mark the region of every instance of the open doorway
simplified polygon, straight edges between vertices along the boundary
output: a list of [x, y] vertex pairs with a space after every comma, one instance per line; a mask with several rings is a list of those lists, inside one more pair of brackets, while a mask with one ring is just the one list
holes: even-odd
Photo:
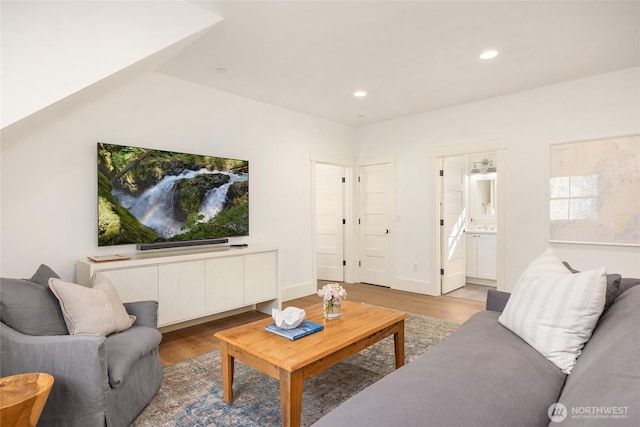
[[497, 288], [498, 276], [497, 260], [499, 231], [498, 218], [501, 205], [498, 195], [498, 152], [487, 152], [440, 158], [441, 171], [440, 194], [439, 200], [441, 216], [440, 251], [441, 271], [441, 293], [449, 296], [480, 301], [485, 301], [487, 290]]

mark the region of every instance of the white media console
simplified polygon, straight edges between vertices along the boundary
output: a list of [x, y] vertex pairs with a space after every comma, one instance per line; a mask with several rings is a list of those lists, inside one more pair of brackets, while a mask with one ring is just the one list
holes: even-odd
[[154, 300], [159, 302], [158, 327], [178, 324], [220, 313], [253, 306], [261, 312], [271, 314], [271, 308], [281, 308], [278, 274], [278, 249], [264, 249], [223, 247], [225, 248], [186, 250], [133, 255], [132, 259], [97, 263], [89, 260], [77, 260], [76, 270], [78, 284], [88, 286], [95, 271], [99, 271], [108, 277], [116, 288], [123, 302]]

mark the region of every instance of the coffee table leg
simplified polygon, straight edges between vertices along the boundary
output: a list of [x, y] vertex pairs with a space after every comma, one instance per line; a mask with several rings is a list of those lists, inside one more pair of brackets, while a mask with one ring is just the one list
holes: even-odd
[[401, 367], [405, 364], [404, 346], [405, 339], [404, 338], [404, 319], [398, 323], [398, 331], [394, 335], [395, 357], [396, 369]]
[[228, 348], [228, 344], [223, 342], [221, 345], [221, 366], [222, 372], [223, 394], [224, 401], [227, 403], [231, 403], [233, 399], [233, 387], [234, 365], [234, 358], [229, 355]]
[[280, 369], [280, 389], [281, 409], [282, 427], [299, 427], [301, 422], [302, 397], [303, 381], [302, 371], [290, 372]]

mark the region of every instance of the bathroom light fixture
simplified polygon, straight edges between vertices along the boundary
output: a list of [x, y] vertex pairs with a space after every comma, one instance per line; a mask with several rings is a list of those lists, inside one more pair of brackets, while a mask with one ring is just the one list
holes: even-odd
[[473, 167], [469, 174], [492, 173], [498, 172], [494, 164], [494, 161], [490, 161], [486, 158], [479, 162], [473, 162]]
[[495, 58], [498, 54], [498, 52], [494, 50], [489, 50], [480, 54], [480, 59], [490, 59]]
[[356, 97], [363, 97], [367, 95], [367, 92], [365, 91], [359, 90], [361, 91], [357, 91], [352, 94]]

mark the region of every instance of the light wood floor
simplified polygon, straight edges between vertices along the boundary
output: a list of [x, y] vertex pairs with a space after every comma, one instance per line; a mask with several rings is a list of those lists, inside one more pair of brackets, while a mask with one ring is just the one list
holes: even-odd
[[[467, 320], [470, 316], [480, 311], [484, 310], [485, 304], [481, 302], [445, 296], [435, 297], [389, 289], [382, 287], [357, 283], [358, 284], [344, 284], [350, 301], [361, 302], [407, 312], [436, 318], [460, 324]], [[218, 344], [213, 335], [217, 331], [252, 321], [269, 317], [265, 314], [253, 311], [174, 331], [165, 333], [159, 349], [161, 362], [163, 366], [169, 365], [218, 349]], [[313, 295], [285, 302], [283, 306], [294, 306], [302, 308], [309, 305], [319, 303], [320, 299], [317, 295]]]

